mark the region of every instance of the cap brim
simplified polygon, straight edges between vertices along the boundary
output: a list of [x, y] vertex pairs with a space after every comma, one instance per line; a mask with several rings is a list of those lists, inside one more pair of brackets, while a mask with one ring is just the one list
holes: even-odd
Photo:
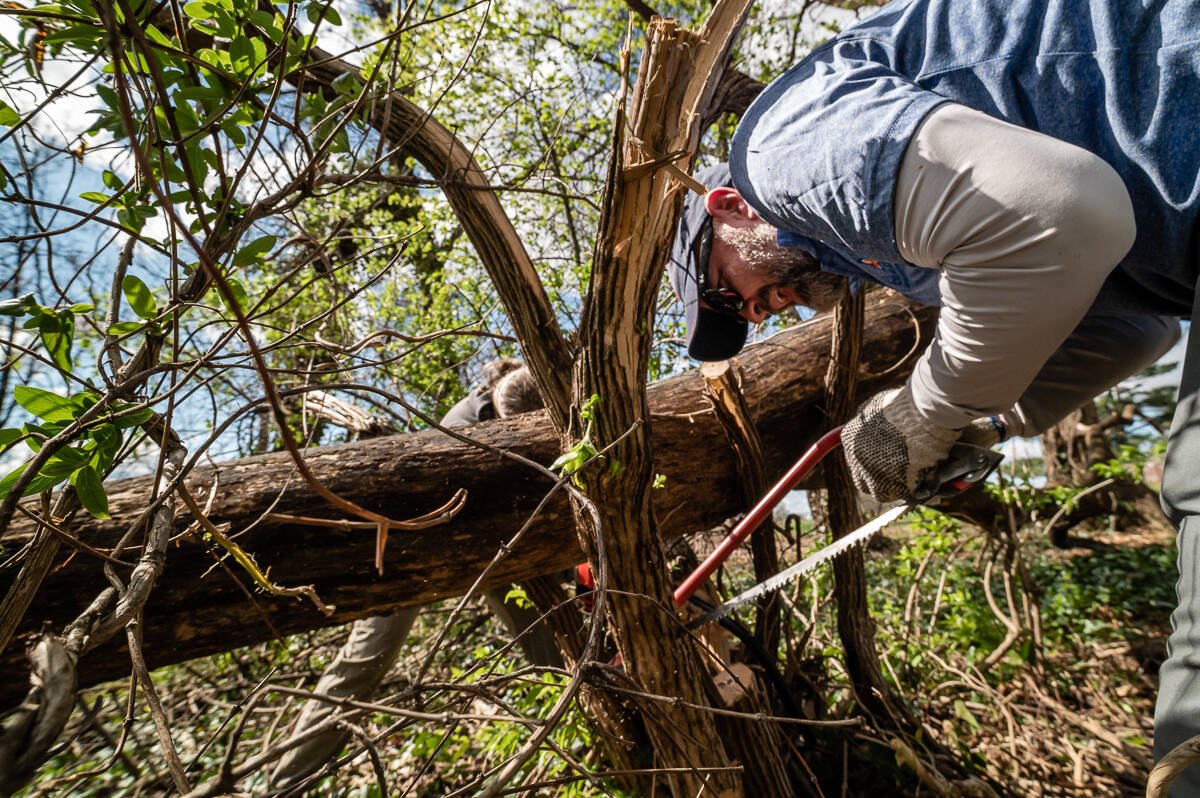
[[697, 360], [706, 361], [715, 361], [724, 360], [734, 356], [744, 347], [748, 335], [749, 325], [747, 321], [741, 318], [727, 316], [697, 305], [694, 319], [689, 312], [687, 346], [689, 355]]

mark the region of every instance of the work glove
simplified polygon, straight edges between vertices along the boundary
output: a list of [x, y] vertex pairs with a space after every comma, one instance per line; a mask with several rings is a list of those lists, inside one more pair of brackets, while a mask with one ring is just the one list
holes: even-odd
[[950, 449], [960, 436], [961, 430], [941, 428], [925, 420], [917, 411], [913, 402], [910, 389], [907, 385], [901, 388], [879, 393], [862, 405], [855, 417], [845, 424], [841, 436], [843, 449], [855, 487], [882, 502], [899, 500], [912, 502], [917, 489], [934, 475], [939, 464], [946, 459]]
[[999, 416], [992, 416], [981, 418], [976, 420], [960, 431], [959, 442], [970, 444], [981, 448], [990, 449], [1007, 439], [1007, 428]]

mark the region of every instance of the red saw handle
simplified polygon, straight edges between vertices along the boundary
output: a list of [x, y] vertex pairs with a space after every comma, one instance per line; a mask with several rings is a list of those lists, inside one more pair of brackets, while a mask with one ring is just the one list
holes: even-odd
[[768, 518], [774, 509], [791, 490], [810, 473], [823, 458], [840, 444], [842, 427], [839, 426], [829, 431], [813, 444], [757, 504], [735, 527], [698, 568], [681, 583], [674, 593], [674, 600], [677, 607], [684, 606], [700, 586], [728, 557], [757, 528]]

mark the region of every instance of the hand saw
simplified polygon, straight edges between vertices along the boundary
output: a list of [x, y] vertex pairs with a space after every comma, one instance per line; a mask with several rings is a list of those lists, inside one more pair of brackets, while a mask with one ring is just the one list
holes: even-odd
[[[689, 625], [694, 627], [717, 620], [733, 609], [748, 603], [779, 588], [857, 545], [863, 544], [879, 531], [918, 505], [936, 497], [954, 494], [984, 480], [996, 467], [1004, 456], [998, 452], [962, 443], [952, 447], [946, 460], [939, 465], [936, 475], [918, 490], [912, 503], [891, 508], [873, 520], [815, 552], [792, 566], [713, 609]], [[695, 590], [766, 517], [788, 491], [807, 475], [821, 458], [840, 443], [840, 428], [836, 428], [817, 442], [718, 547], [713, 553], [675, 592], [676, 606], [683, 606]]]

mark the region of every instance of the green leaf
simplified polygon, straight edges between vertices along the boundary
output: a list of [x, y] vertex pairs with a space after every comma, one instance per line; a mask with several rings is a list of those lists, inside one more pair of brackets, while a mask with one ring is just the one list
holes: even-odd
[[[22, 496], [29, 496], [51, 488], [63, 481], [67, 476], [58, 477], [39, 474], [30, 481], [23, 492]], [[0, 483], [0, 500], [8, 495], [17, 481], [28, 467], [26, 462], [7, 475]]]
[[111, 109], [117, 109], [119, 106], [119, 101], [115, 90], [103, 83], [97, 83], [95, 86], [95, 91], [102, 101]]
[[80, 49], [85, 49], [96, 44], [104, 38], [104, 31], [94, 24], [72, 26], [52, 33], [43, 39], [43, 43], [47, 45], [60, 42], [68, 43]]
[[509, 589], [504, 598], [504, 603], [511, 603], [521, 609], [528, 609], [533, 607], [532, 603], [529, 599], [525, 590], [519, 585], [515, 584], [511, 584]]
[[20, 316], [24, 315], [32, 308], [37, 306], [32, 293], [29, 293], [22, 296], [5, 300], [0, 303], [0, 316]]
[[100, 399], [100, 395], [93, 390], [85, 390], [69, 396], [69, 400], [82, 411], [89, 409], [97, 403]]
[[204, 20], [212, 18], [213, 13], [209, 3], [204, 0], [194, 0], [184, 5], [184, 14], [193, 20]]
[[362, 86], [362, 81], [356, 73], [352, 72], [345, 72], [333, 80], [331, 86], [339, 93], [345, 95], [356, 95]]
[[278, 44], [283, 40], [284, 33], [277, 21], [277, 15], [263, 10], [256, 10], [251, 12], [250, 17], [251, 22], [260, 28], [274, 44]]
[[581, 467], [586, 458], [580, 456], [580, 453], [576, 450], [571, 450], [560, 455], [549, 467], [549, 471], [562, 472], [569, 475], [576, 473]]
[[86, 465], [71, 475], [71, 482], [75, 487], [77, 495], [84, 506], [94, 517], [101, 519], [109, 519], [108, 500], [100, 478], [95, 469], [91, 465]]
[[131, 307], [138, 316], [143, 319], [153, 319], [157, 314], [157, 306], [152, 294], [144, 282], [136, 276], [128, 275], [123, 279], [122, 286], [124, 294]]
[[191, 105], [187, 103], [179, 103], [175, 109], [175, 122], [179, 129], [181, 134], [186, 137], [198, 130], [200, 126], [200, 121]]
[[580, 416], [583, 421], [587, 422], [592, 420], [595, 407], [600, 403], [601, 399], [598, 394], [591, 394], [580, 411]]
[[266, 43], [261, 39], [256, 37], [251, 39], [251, 45], [253, 52], [252, 61], [256, 70], [261, 70], [267, 59], [267, 50]]
[[[244, 311], [248, 309], [250, 305], [248, 294], [241, 282], [235, 279], [228, 279], [228, 284], [233, 297], [237, 302], [238, 308]], [[232, 314], [234, 309], [229, 300], [222, 293], [221, 297], [223, 302]]]
[[124, 438], [122, 431], [114, 424], [101, 424], [92, 430], [92, 436], [95, 443], [94, 452], [91, 463], [98, 471], [102, 472], [110, 466]]
[[250, 72], [252, 66], [253, 50], [249, 37], [239, 35], [233, 38], [229, 47], [229, 53], [235, 70], [240, 74], [245, 74]]
[[72, 368], [71, 348], [73, 343], [74, 323], [74, 316], [68, 310], [58, 315], [43, 315], [39, 324], [40, 338], [55, 365], [63, 372], [69, 372]]
[[143, 322], [129, 321], [124, 322], [119, 322], [109, 326], [106, 331], [106, 335], [117, 336], [125, 335], [139, 330], [145, 326]]
[[147, 24], [142, 27], [149, 40], [164, 47], [174, 47], [174, 43], [156, 27], [152, 25]]
[[275, 247], [276, 237], [272, 235], [265, 235], [254, 240], [242, 247], [234, 256], [233, 263], [234, 267], [243, 267], [259, 261]]
[[191, 167], [196, 181], [202, 184], [209, 171], [210, 165], [210, 158], [215, 161], [215, 153], [208, 149], [202, 147], [193, 140], [186, 144], [184, 150], [184, 156]]
[[97, 204], [102, 204], [109, 201], [110, 196], [101, 192], [92, 192], [91, 191], [80, 194], [80, 198]]
[[139, 206], [131, 209], [127, 208], [118, 212], [117, 217], [118, 222], [125, 228], [135, 233], [139, 233], [144, 225], [146, 219], [148, 215], [153, 215], [153, 213], [145, 214], [141, 211], [143, 206]]
[[14, 485], [23, 473], [28, 465], [28, 462], [15, 469], [7, 475], [0, 482], [0, 500], [6, 497], [12, 489]]
[[0, 101], [0, 125], [8, 127], [12, 127], [20, 122], [20, 114], [15, 110], [2, 101]]
[[134, 409], [137, 406], [130, 404], [114, 408], [119, 415], [112, 420], [117, 428], [124, 429], [131, 428], [139, 426], [152, 418], [155, 412], [149, 407]]
[[967, 707], [964, 701], [956, 699], [953, 703], [953, 709], [954, 715], [960, 719], [965, 721], [972, 729], [977, 731], [981, 726], [980, 722], [975, 716]]
[[246, 138], [245, 134], [237, 124], [231, 120], [227, 119], [220, 124], [221, 129], [229, 138], [232, 144], [239, 149], [245, 146], [246, 142]]
[[102, 176], [102, 180], [107, 187], [115, 191], [120, 189], [124, 186], [124, 182], [120, 177], [110, 170], [105, 170]]
[[47, 421], [69, 421], [75, 417], [77, 408], [69, 399], [45, 390], [29, 386], [18, 386], [13, 389], [13, 397], [22, 408], [36, 416]]
[[82, 314], [90, 312], [96, 309], [94, 305], [86, 303], [77, 303], [72, 305], [69, 309], [72, 314]]
[[82, 452], [70, 447], [64, 447], [57, 452], [44, 464], [39, 472], [40, 476], [50, 477], [60, 480], [67, 478], [80, 468], [86, 465], [87, 459]]
[[225, 99], [226, 93], [223, 89], [214, 87], [204, 86], [188, 86], [178, 90], [176, 96], [182, 99], [191, 101], [210, 100], [220, 100]]
[[20, 428], [10, 428], [6, 429], [0, 429], [0, 451], [6, 450], [15, 442], [23, 437], [25, 433]]

